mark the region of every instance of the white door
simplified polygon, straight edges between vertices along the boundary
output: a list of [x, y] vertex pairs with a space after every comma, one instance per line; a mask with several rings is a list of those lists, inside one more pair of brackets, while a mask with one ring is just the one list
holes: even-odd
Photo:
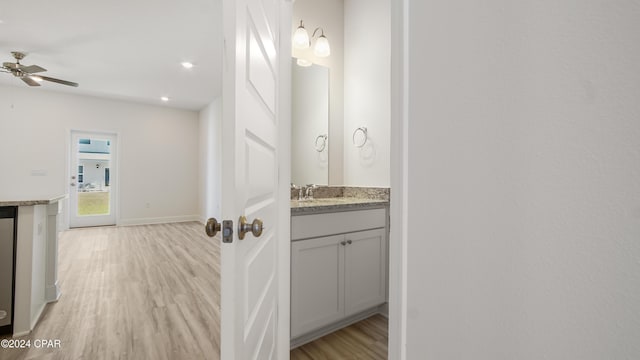
[[115, 191], [117, 184], [115, 180], [117, 153], [117, 139], [115, 134], [80, 132], [73, 131], [71, 135], [70, 158], [70, 172], [68, 180], [70, 197], [69, 212], [69, 224], [71, 228], [80, 227], [114, 225], [116, 221]]
[[[290, 48], [289, 39], [282, 39], [287, 42], [280, 45], [281, 30], [289, 35], [291, 21], [290, 16], [291, 2], [283, 0], [223, 0], [223, 10], [225, 45], [225, 68], [223, 76], [223, 108], [222, 215], [225, 220], [234, 220], [235, 229], [232, 243], [223, 243], [221, 249], [221, 355], [223, 359], [274, 359], [284, 354], [278, 345], [279, 335], [288, 334], [288, 324], [278, 320], [279, 292], [289, 288], [279, 280], [279, 262], [289, 262], [288, 253], [279, 259], [282, 241], [288, 241], [288, 231], [279, 226], [281, 206], [288, 206], [289, 195], [279, 186], [282, 182], [289, 183], [289, 177], [279, 181], [279, 165], [290, 166], [279, 161], [282, 145], [290, 142], [280, 134], [283, 126], [290, 126], [286, 120], [289, 109], [281, 112], [281, 85], [289, 86], [289, 73], [280, 73], [290, 66], [290, 50], [280, 58], [281, 48]], [[263, 221], [265, 229], [260, 237], [248, 233], [242, 241], [238, 236], [238, 217], [244, 214], [251, 223], [256, 217]], [[282, 28], [281, 23], [289, 24]], [[287, 308], [279, 310], [288, 312]]]

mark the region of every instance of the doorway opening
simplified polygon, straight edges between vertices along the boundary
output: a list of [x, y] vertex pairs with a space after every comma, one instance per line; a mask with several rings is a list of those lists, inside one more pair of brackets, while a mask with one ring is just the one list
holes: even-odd
[[97, 226], [116, 225], [116, 201], [115, 190], [117, 185], [113, 175], [116, 171], [117, 134], [78, 132], [73, 131], [71, 135], [70, 166], [70, 189], [69, 224], [71, 228]]

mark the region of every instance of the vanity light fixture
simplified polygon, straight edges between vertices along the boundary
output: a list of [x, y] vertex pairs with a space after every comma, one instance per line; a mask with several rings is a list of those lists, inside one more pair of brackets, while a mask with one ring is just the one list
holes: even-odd
[[309, 37], [308, 33], [304, 26], [303, 20], [300, 20], [300, 24], [296, 30], [293, 36], [293, 47], [297, 49], [308, 49], [311, 45], [311, 41], [319, 31], [319, 35], [315, 43], [313, 51], [317, 57], [328, 57], [330, 54], [330, 46], [328, 40], [324, 34], [323, 28], [317, 27], [314, 31], [311, 37]]
[[293, 44], [294, 48], [299, 49], [305, 49], [309, 47], [310, 45], [310, 39], [308, 34], [305, 28], [302, 20], [300, 20], [300, 24], [296, 30], [293, 37]]
[[314, 32], [312, 38], [316, 33], [319, 29], [321, 32], [321, 34], [316, 41], [314, 48], [314, 54], [319, 57], [328, 57], [330, 54], [330, 46], [328, 40], [325, 36], [322, 28], [317, 28]]

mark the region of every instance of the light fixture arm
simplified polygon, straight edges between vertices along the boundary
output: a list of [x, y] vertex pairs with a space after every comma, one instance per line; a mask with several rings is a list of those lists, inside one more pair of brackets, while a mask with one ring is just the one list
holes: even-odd
[[321, 27], [317, 27], [312, 34], [311, 38], [314, 38], [315, 37], [317, 32], [318, 32], [319, 29], [321, 33], [320, 36], [321, 37], [325, 36], [324, 35], [324, 32], [322, 28]]

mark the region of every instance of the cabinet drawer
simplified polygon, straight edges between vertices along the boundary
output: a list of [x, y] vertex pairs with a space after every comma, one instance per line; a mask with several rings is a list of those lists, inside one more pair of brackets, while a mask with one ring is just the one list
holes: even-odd
[[375, 209], [351, 211], [317, 214], [293, 216], [291, 220], [291, 239], [295, 240], [350, 232], [378, 228], [386, 227], [386, 208], [379, 209]]

